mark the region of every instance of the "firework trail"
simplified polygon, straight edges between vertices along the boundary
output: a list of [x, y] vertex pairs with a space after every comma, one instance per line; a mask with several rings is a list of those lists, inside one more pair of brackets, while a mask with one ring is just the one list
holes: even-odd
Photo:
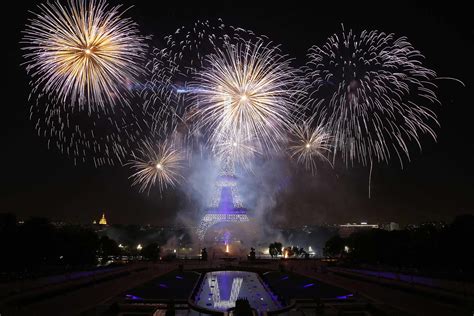
[[48, 103], [44, 104], [41, 99], [30, 107], [30, 118], [33, 122], [38, 135], [47, 139], [48, 148], [55, 150], [72, 159], [75, 164], [92, 162], [97, 167], [108, 165], [121, 165], [128, 160], [137, 148], [140, 141], [147, 137], [157, 138], [163, 129], [158, 115], [150, 109], [146, 110], [139, 108], [117, 107], [112, 110], [94, 112], [90, 114], [79, 111], [73, 111], [65, 106], [54, 106]]
[[58, 102], [73, 107], [78, 105], [79, 109], [86, 107], [88, 111], [126, 101], [137, 81], [137, 77], [144, 72], [141, 65], [146, 47], [145, 38], [141, 36], [135, 23], [128, 18], [124, 18], [120, 6], [110, 7], [103, 0], [69, 0], [66, 5], [56, 2], [39, 5], [39, 11], [26, 27], [22, 41], [25, 52], [27, 73], [31, 74], [33, 90], [41, 94], [46, 94], [54, 103]]
[[309, 170], [314, 174], [317, 170], [317, 161], [326, 161], [331, 164], [330, 160], [328, 160], [327, 155], [331, 152], [332, 144], [332, 136], [328, 133], [326, 131], [323, 125], [319, 124], [315, 127], [312, 127], [312, 120], [308, 121], [303, 121], [298, 124], [293, 124], [290, 131], [289, 144], [288, 150], [291, 158], [295, 159], [297, 163], [303, 164], [305, 168]]
[[206, 58], [208, 65], [201, 71], [190, 85], [195, 100], [196, 114], [199, 118], [199, 127], [209, 131], [210, 143], [215, 145], [222, 142], [221, 138], [231, 135], [240, 139], [254, 139], [257, 144], [256, 148], [261, 148], [264, 153], [269, 153], [280, 149], [281, 142], [285, 137], [294, 115], [300, 111], [300, 105], [298, 99], [304, 92], [298, 88], [300, 81], [300, 77], [297, 69], [291, 67], [290, 60], [280, 53], [279, 48], [259, 41], [255, 43], [251, 42], [241, 42], [233, 45], [229, 44]]
[[423, 55], [412, 46], [405, 37], [401, 37], [377, 31], [364, 31], [358, 35], [351, 31], [346, 32], [343, 27], [342, 34], [333, 34], [323, 46], [310, 47], [307, 77], [314, 89], [314, 108], [319, 120], [327, 123], [328, 131], [334, 138], [334, 158], [339, 152], [346, 164], [354, 161], [371, 166], [375, 162], [388, 162], [395, 153], [403, 168], [403, 158], [410, 159], [408, 144], [414, 142], [421, 148], [420, 135], [427, 134], [436, 140], [436, 135], [431, 125], [438, 124], [435, 113], [429, 106], [438, 102], [433, 81], [436, 77], [436, 73], [422, 65]]
[[167, 140], [156, 146], [150, 140], [142, 141], [142, 145], [134, 159], [130, 160], [127, 164], [130, 165], [134, 173], [129, 177], [133, 179], [132, 185], [140, 185], [140, 192], [148, 191], [157, 183], [160, 193], [169, 186], [174, 188], [183, 178], [181, 174], [184, 167], [184, 154], [179, 148]]

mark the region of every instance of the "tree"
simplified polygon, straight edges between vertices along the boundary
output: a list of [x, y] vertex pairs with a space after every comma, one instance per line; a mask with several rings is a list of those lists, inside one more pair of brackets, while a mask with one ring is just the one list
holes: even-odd
[[286, 257], [291, 257], [295, 255], [295, 251], [294, 253], [295, 248], [297, 250], [299, 249], [296, 247], [285, 247], [283, 250], [284, 254], [285, 252]]
[[86, 266], [95, 265], [97, 262], [97, 255], [100, 245], [100, 241], [97, 235], [94, 231], [73, 225], [69, 225], [60, 229], [57, 233], [57, 239], [61, 241], [58, 253], [63, 256], [62, 263], [67, 265], [76, 266]]
[[307, 252], [305, 252], [303, 247], [299, 248], [295, 246], [293, 246], [292, 249], [292, 251], [296, 257], [298, 257], [305, 256], [303, 255]]
[[149, 260], [156, 261], [159, 259], [161, 250], [159, 246], [156, 242], [154, 242], [147, 245], [143, 248], [141, 253], [143, 257], [144, 257]]
[[251, 249], [250, 253], [248, 257], [248, 259], [252, 261], [256, 259], [256, 255], [255, 250], [252, 246]]
[[282, 254], [282, 244], [279, 242], [274, 242], [269, 245], [269, 254], [270, 254], [272, 258]]
[[106, 263], [109, 256], [115, 256], [120, 254], [120, 249], [115, 241], [106, 236], [102, 236], [99, 241], [99, 254], [101, 255], [103, 264]]
[[207, 258], [208, 256], [206, 248], [203, 248], [201, 251], [201, 260], [206, 261], [207, 261]]
[[327, 241], [323, 250], [325, 256], [329, 256], [333, 257], [338, 256], [343, 252], [344, 248], [344, 243], [345, 243], [344, 239], [337, 235], [336, 235]]
[[57, 253], [59, 249], [58, 244], [59, 240], [57, 238], [55, 228], [47, 218], [29, 218], [24, 224], [20, 226], [19, 233], [19, 237], [20, 241], [18, 247], [19, 262], [24, 265], [30, 270], [38, 270], [43, 266], [54, 264], [55, 260], [61, 255]]
[[306, 257], [309, 257], [309, 254], [305, 251], [303, 247], [299, 248], [295, 247], [293, 247], [293, 252], [294, 252], [296, 256], [308, 258]]
[[[446, 252], [445, 258], [445, 264], [454, 265], [457, 270], [464, 271], [469, 271], [474, 272], [474, 261], [473, 257], [474, 249], [474, 215], [470, 214], [466, 214], [457, 216], [452, 223], [448, 226], [442, 239], [442, 243]], [[456, 260], [452, 260], [452, 258], [457, 258]]]

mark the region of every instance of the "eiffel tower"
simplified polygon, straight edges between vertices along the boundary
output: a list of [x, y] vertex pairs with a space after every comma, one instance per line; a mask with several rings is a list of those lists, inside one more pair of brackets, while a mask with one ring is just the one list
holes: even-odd
[[225, 222], [232, 223], [248, 222], [249, 218], [247, 214], [247, 209], [244, 208], [238, 196], [236, 187], [237, 179], [234, 166], [230, 159], [227, 159], [221, 162], [221, 170], [216, 182], [214, 197], [210, 206], [204, 213], [197, 231], [198, 239], [203, 240], [209, 228], [216, 224]]

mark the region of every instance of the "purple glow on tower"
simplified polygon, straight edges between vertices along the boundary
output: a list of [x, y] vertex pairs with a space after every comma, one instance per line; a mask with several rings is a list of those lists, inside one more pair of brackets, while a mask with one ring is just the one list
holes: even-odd
[[[241, 203], [236, 192], [236, 178], [233, 174], [233, 169], [229, 169], [223, 168], [227, 171], [222, 171], [216, 182], [216, 193], [214, 199], [211, 204], [211, 207], [207, 209], [205, 214], [202, 219], [197, 232], [199, 239], [203, 240], [208, 228], [218, 223], [225, 222], [232, 222], [236, 223], [243, 222], [248, 222], [249, 220], [246, 209], [241, 206]], [[224, 243], [227, 245], [230, 239], [230, 236], [224, 236]]]

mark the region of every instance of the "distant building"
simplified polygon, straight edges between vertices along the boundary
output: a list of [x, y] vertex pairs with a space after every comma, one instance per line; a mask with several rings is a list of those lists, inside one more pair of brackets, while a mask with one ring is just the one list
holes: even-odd
[[339, 225], [339, 236], [343, 238], [345, 238], [349, 236], [353, 233], [355, 232], [368, 230], [373, 229], [378, 229], [380, 225], [376, 224], [369, 224], [366, 222], [361, 222], [360, 224], [354, 223], [350, 223]]
[[420, 227], [432, 227], [436, 229], [437, 230], [441, 230], [446, 228], [447, 226], [447, 224], [443, 221], [428, 221], [430, 222], [425, 222], [420, 224]]
[[441, 230], [445, 229], [447, 226], [447, 224], [445, 222], [441, 221], [432, 221], [428, 222], [424, 222], [420, 224], [408, 224], [406, 227], [407, 230], [411, 230], [426, 229], [428, 228], [440, 231]]
[[63, 227], [67, 225], [65, 222], [59, 221], [55, 221], [51, 222], [52, 225], [58, 228]]
[[99, 221], [99, 225], [107, 225], [107, 221], [105, 217], [105, 212], [104, 214], [103, 212], [102, 217]]
[[387, 223], [380, 225], [380, 228], [385, 230], [390, 231], [400, 230], [400, 226], [399, 224], [394, 222], [389, 222], [391, 223]]
[[390, 224], [390, 229], [388, 230], [392, 231], [396, 230], [400, 230], [400, 225], [398, 223], [392, 222]]

